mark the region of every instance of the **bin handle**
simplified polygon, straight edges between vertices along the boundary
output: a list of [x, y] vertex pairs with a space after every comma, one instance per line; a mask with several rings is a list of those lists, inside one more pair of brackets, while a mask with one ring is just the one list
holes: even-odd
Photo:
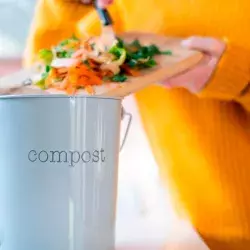
[[130, 128], [131, 128], [132, 120], [133, 117], [131, 113], [125, 111], [125, 110], [122, 106], [122, 119], [123, 121], [125, 117], [128, 117], [127, 125], [122, 141], [120, 147], [120, 153], [124, 147], [125, 144], [127, 139]]

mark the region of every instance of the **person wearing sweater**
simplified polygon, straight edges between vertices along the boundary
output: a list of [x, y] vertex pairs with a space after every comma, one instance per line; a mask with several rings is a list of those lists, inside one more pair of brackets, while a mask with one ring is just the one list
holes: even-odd
[[[217, 1], [213, 0], [116, 0], [108, 7], [115, 22], [115, 29], [117, 33], [135, 30], [186, 38], [182, 45], [205, 52], [206, 56], [202, 62], [190, 71], [162, 83], [162, 86], [153, 85], [136, 94], [136, 98], [142, 121], [161, 174], [172, 195], [173, 202], [180, 215], [189, 219], [211, 249], [220, 250], [232, 250], [250, 249], [250, 195], [249, 191], [250, 175], [250, 105], [250, 87], [249, 83], [250, 49], [249, 29], [250, 19], [248, 11], [250, 2], [246, 0]], [[26, 67], [32, 63], [35, 55], [39, 49], [50, 46], [70, 36], [74, 33], [78, 36], [87, 33], [91, 35], [96, 35], [100, 33], [101, 25], [96, 12], [90, 5], [84, 5], [82, 0], [39, 0], [36, 9], [26, 48], [25, 61]], [[107, 5], [114, 1], [105, 0], [98, 4]]]

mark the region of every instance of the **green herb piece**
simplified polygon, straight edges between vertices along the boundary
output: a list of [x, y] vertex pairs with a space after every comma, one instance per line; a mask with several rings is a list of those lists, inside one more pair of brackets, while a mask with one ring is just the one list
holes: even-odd
[[149, 58], [147, 61], [143, 62], [141, 62], [137, 60], [138, 61], [134, 60], [131, 60], [125, 63], [131, 68], [136, 68], [140, 69], [151, 68], [157, 65], [156, 61], [152, 58]]
[[116, 46], [118, 45], [114, 45], [114, 46], [110, 48], [109, 52], [113, 54], [117, 59], [116, 61], [117, 65], [121, 65], [125, 62], [127, 54], [126, 50], [124, 48], [120, 48]]
[[129, 60], [125, 63], [129, 66], [129, 67], [134, 68], [138, 65], [138, 61], [133, 59]]
[[48, 73], [50, 72], [51, 68], [51, 66], [50, 65], [46, 65], [45, 68], [45, 72]]
[[68, 40], [70, 39], [68, 39], [63, 41], [58, 45], [60, 46], [64, 46], [68, 45], [70, 41]]
[[141, 64], [141, 67], [144, 68], [151, 68], [157, 65], [156, 61], [155, 60], [151, 58], [152, 59], [150, 59], [147, 61]]
[[116, 46], [119, 48], [125, 48], [125, 46], [123, 40], [121, 38], [117, 38], [117, 41]]
[[146, 48], [148, 48], [148, 52], [151, 56], [156, 55], [162, 54], [161, 53], [161, 52], [159, 48], [155, 45], [151, 45]]
[[130, 52], [129, 55], [130, 58], [136, 60], [141, 59], [145, 59], [152, 56], [152, 53], [149, 52], [147, 47], [141, 47], [141, 48], [134, 52]]
[[45, 83], [46, 77], [41, 76], [43, 77], [38, 81], [35, 83], [35, 85], [44, 90], [46, 89]]
[[117, 74], [115, 75], [110, 79], [114, 82], [125, 82], [127, 80], [127, 76], [123, 74]]
[[90, 65], [88, 60], [84, 60], [83, 63], [84, 64], [87, 66], [91, 66]]
[[41, 74], [41, 77], [45, 79], [48, 77], [48, 73], [50, 72], [45, 72]]
[[71, 58], [72, 55], [75, 51], [75, 49], [71, 48], [63, 48], [67, 45], [70, 44], [71, 41], [74, 41], [73, 38], [72, 38], [65, 40], [60, 43], [59, 45], [54, 47], [54, 48], [56, 52], [57, 57], [60, 58]]
[[157, 55], [172, 55], [172, 52], [169, 50], [165, 51], [161, 51], [156, 45], [152, 45], [148, 46], [149, 55], [150, 53], [152, 56]]
[[135, 39], [137, 40], [135, 40], [131, 43], [128, 45], [135, 48], [141, 49], [142, 47], [141, 42], [140, 44], [139, 40]]
[[71, 40], [75, 41], [79, 41], [79, 37], [78, 39], [74, 33], [71, 38]]
[[116, 45], [115, 45], [111, 47], [109, 51], [109, 53], [111, 53], [117, 57], [115, 58], [118, 58], [119, 59], [124, 52], [125, 51], [126, 53], [125, 49], [121, 48], [120, 48]]
[[67, 58], [68, 52], [66, 51], [60, 51], [62, 52], [58, 52], [57, 55], [59, 58]]
[[138, 41], [140, 40], [134, 40], [132, 43], [128, 44], [126, 48], [127, 50], [126, 63], [129, 67], [134, 68], [140, 69], [151, 68], [157, 65], [156, 61], [154, 60], [154, 56], [159, 55], [172, 55], [172, 51], [162, 51], [154, 44], [152, 44], [148, 46], [144, 46]]
[[74, 50], [72, 49], [68, 49], [70, 50], [61, 50], [57, 51], [57, 57], [60, 58], [71, 58], [71, 57], [74, 52]]
[[173, 54], [170, 52], [172, 51], [161, 51], [156, 45], [152, 44], [148, 46], [142, 46], [140, 42], [137, 40], [135, 40], [127, 46], [128, 54], [129, 54], [128, 59], [129, 57], [136, 60], [144, 58], [152, 57], [156, 55], [162, 55], [160, 54], [169, 55]]
[[168, 50], [166, 51], [161, 51], [161, 54], [166, 55], [172, 55], [173, 54], [172, 51]]
[[50, 65], [46, 65], [45, 68], [44, 72], [41, 74], [41, 79], [38, 81], [37, 81], [35, 85], [42, 89], [46, 89], [46, 87], [47, 87], [45, 83], [46, 79], [48, 76], [52, 68]]
[[71, 37], [68, 39], [66, 39], [60, 42], [58, 46], [65, 46], [69, 44], [71, 43], [69, 42], [75, 41], [79, 41], [79, 40], [73, 33], [72, 37]]
[[39, 51], [38, 55], [40, 60], [42, 60], [45, 64], [50, 65], [53, 59], [53, 54], [51, 50], [47, 49], [43, 49]]

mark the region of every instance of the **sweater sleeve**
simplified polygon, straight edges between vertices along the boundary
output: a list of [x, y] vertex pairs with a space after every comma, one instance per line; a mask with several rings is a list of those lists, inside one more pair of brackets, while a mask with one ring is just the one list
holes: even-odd
[[[32, 23], [26, 45], [24, 56], [24, 66], [29, 67], [35, 61], [35, 56], [40, 49], [44, 48], [48, 48], [73, 35], [81, 36], [85, 34], [92, 35], [96, 35], [100, 34], [101, 26], [97, 13], [90, 5], [85, 5], [76, 0], [39, 0], [36, 7]], [[109, 9], [112, 16], [115, 16], [115, 28], [118, 33], [120, 31], [122, 26], [121, 21], [117, 12], [117, 8], [114, 3]]]
[[24, 66], [30, 66], [34, 61], [36, 53], [42, 48], [48, 48], [62, 40], [71, 36], [75, 33], [75, 27], [78, 20], [79, 20], [89, 13], [91, 10], [90, 6], [87, 6], [80, 4], [75, 0], [70, 1], [60, 0], [39, 0], [36, 6], [34, 15], [30, 29], [28, 38], [26, 44], [24, 55]]
[[202, 97], [215, 98], [225, 100], [231, 100], [236, 101], [242, 104], [246, 109], [250, 111], [250, 88], [249, 84], [250, 80], [250, 51], [240, 46], [233, 45], [229, 44], [226, 51], [221, 59], [216, 71], [208, 84], [199, 95]]

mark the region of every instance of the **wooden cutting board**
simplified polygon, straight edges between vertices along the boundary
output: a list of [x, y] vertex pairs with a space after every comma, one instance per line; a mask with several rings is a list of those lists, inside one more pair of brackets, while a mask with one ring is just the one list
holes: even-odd
[[187, 49], [181, 46], [182, 39], [178, 38], [174, 38], [158, 35], [146, 33], [134, 32], [126, 33], [119, 36], [127, 42], [131, 42], [137, 39], [144, 45], [156, 44], [162, 51], [170, 50], [173, 55], [160, 55], [155, 57], [156, 63], [157, 61], [157, 66], [152, 69], [148, 69], [141, 71], [140, 76], [127, 78], [129, 80], [119, 85], [119, 87], [115, 86], [100, 95], [114, 97], [124, 97], [131, 94], [136, 92], [154, 83], [158, 83], [162, 81], [177, 75], [184, 72], [193, 67], [201, 61], [203, 57], [203, 53], [196, 51]]
[[[193, 67], [201, 61], [203, 57], [203, 53], [196, 51], [187, 49], [181, 46], [182, 39], [147, 33], [133, 32], [130, 32], [119, 35], [126, 42], [132, 42], [136, 39], [138, 39], [142, 45], [149, 45], [154, 44], [159, 47], [163, 51], [171, 51], [173, 55], [160, 55], [153, 58], [157, 61], [157, 66], [151, 69], [144, 69], [138, 77], [129, 77], [127, 81], [123, 83], [112, 83], [94, 87], [96, 96], [115, 97], [122, 98], [141, 90], [152, 84], [160, 82], [184, 72]], [[18, 87], [27, 78], [33, 78], [32, 71], [28, 70], [22, 70], [11, 75], [0, 78], [0, 95], [2, 89], [4, 92], [6, 88]], [[12, 92], [12, 94], [40, 94], [42, 91], [35, 86], [31, 86], [29, 87], [23, 87]], [[65, 94], [65, 92], [51, 89], [46, 92], [48, 93], [55, 94]], [[90, 95], [84, 90], [80, 90], [76, 95]]]

